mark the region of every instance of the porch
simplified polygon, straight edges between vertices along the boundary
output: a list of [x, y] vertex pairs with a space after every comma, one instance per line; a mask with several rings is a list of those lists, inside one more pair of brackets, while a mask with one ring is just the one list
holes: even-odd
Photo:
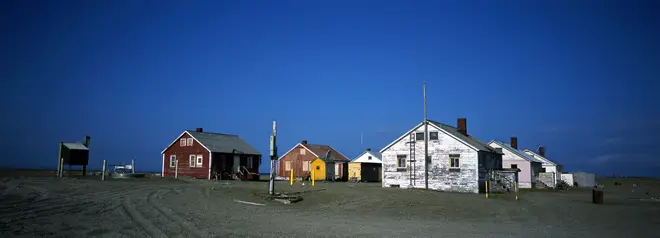
[[212, 153], [211, 164], [211, 180], [259, 180], [259, 167], [261, 159], [261, 155], [256, 155], [240, 153], [240, 151], [234, 151], [234, 153]]

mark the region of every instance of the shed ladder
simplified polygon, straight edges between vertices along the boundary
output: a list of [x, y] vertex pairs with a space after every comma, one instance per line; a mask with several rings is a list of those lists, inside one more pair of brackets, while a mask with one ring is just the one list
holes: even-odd
[[415, 170], [415, 162], [416, 162], [415, 158], [415, 154], [416, 146], [415, 148], [416, 138], [416, 133], [412, 133], [410, 136], [409, 149], [410, 147], [410, 171], [410, 185], [413, 186], [415, 185], [415, 180], [416, 180], [415, 176], [416, 174], [414, 170]]

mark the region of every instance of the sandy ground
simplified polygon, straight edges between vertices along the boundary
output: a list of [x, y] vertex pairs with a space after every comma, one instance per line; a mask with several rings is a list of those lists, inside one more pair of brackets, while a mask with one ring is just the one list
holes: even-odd
[[[377, 184], [318, 183], [313, 187], [296, 183], [293, 187], [286, 182], [279, 182], [276, 188], [280, 192], [302, 192], [303, 202], [288, 205], [266, 200], [267, 182], [176, 180], [165, 178], [147, 178], [128, 180], [110, 179], [102, 182], [98, 177], [77, 178], [25, 177], [5, 173], [0, 175], [0, 237], [413, 237], [656, 237], [654, 228], [660, 225], [660, 202], [631, 200], [642, 193], [631, 193], [629, 183], [619, 186], [605, 185], [605, 205], [592, 204], [589, 190], [572, 190], [564, 192], [521, 192], [518, 202], [511, 196], [494, 196], [486, 200], [483, 195], [442, 193], [429, 191], [382, 188]], [[652, 181], [642, 187], [646, 188], [643, 193], [660, 194]], [[258, 203], [263, 205], [245, 204], [237, 201]]]

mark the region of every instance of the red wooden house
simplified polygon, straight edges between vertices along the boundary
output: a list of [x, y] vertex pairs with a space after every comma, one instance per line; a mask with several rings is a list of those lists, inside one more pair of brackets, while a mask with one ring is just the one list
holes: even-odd
[[348, 174], [348, 163], [351, 160], [333, 148], [327, 145], [308, 144], [307, 140], [303, 140], [279, 158], [277, 167], [276, 168], [278, 177], [288, 177], [292, 169], [294, 172], [294, 177], [300, 177], [304, 178], [311, 175], [311, 162], [318, 158], [323, 158], [329, 150], [331, 152], [331, 156], [330, 160], [334, 162], [332, 166], [334, 167], [336, 179], [343, 180], [347, 180]]
[[162, 176], [174, 176], [177, 163], [178, 163], [178, 175], [204, 179], [258, 179], [259, 167], [261, 159], [261, 154], [253, 147], [237, 135], [203, 132], [203, 128], [198, 128], [194, 131], [186, 130], [162, 151]]

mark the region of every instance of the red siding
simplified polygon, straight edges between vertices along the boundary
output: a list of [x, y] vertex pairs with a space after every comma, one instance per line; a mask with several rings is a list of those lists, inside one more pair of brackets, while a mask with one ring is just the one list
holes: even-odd
[[277, 167], [277, 176], [284, 177], [290, 177], [290, 171], [285, 171], [285, 161], [292, 161], [292, 168], [294, 171], [294, 177], [301, 177], [310, 175], [310, 171], [303, 171], [303, 161], [308, 161], [310, 162], [318, 158], [311, 153], [308, 149], [304, 155], [300, 154], [300, 150], [304, 147], [297, 145], [291, 152], [287, 154], [279, 160]]
[[[193, 146], [181, 146], [180, 143], [181, 138], [190, 138], [189, 133], [184, 133], [181, 137], [177, 138], [177, 141], [169, 148], [165, 152], [165, 163], [163, 176], [175, 176], [175, 167], [170, 167], [170, 161], [171, 155], [176, 155], [178, 162], [178, 176], [188, 176], [203, 179], [208, 179], [209, 169], [209, 151], [204, 148], [197, 140], [193, 140]], [[189, 159], [190, 155], [202, 155], [203, 159], [202, 163], [202, 167], [189, 167]]]

